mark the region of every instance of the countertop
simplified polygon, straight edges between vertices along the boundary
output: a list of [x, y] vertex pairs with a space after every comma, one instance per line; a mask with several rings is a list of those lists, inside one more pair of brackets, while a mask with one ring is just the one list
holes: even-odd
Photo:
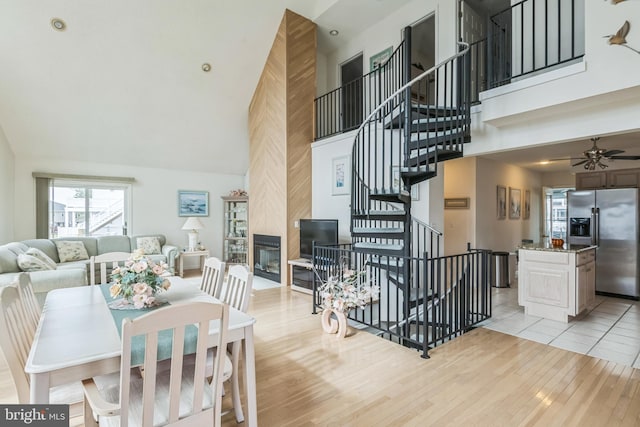
[[548, 245], [542, 244], [528, 244], [520, 246], [516, 249], [528, 250], [541, 251], [546, 251], [568, 253], [577, 253], [587, 251], [598, 247], [594, 245], [585, 245], [569, 244], [565, 243], [562, 247], [552, 247], [549, 243]]

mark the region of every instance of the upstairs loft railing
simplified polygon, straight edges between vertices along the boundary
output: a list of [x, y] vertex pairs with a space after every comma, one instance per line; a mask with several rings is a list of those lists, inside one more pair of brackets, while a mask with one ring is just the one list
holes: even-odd
[[490, 17], [487, 29], [487, 62], [488, 88], [495, 88], [540, 71], [565, 64], [583, 57], [585, 52], [584, 41], [585, 37], [584, 0], [523, 0]]
[[405, 52], [403, 40], [388, 60], [380, 66], [367, 74], [321, 96], [314, 100], [314, 104], [316, 120], [315, 139], [320, 139], [358, 128], [366, 116], [386, 98], [403, 84], [403, 67]]

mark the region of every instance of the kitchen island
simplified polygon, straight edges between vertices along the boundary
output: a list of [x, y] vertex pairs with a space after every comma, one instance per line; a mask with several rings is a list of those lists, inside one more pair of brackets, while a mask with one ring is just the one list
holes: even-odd
[[570, 316], [576, 316], [595, 302], [595, 262], [596, 246], [578, 245], [570, 245], [566, 244], [561, 247], [553, 247], [545, 245], [528, 245], [518, 248], [519, 263], [518, 268], [518, 303], [525, 308], [525, 314], [536, 316], [558, 321], [568, 322]]

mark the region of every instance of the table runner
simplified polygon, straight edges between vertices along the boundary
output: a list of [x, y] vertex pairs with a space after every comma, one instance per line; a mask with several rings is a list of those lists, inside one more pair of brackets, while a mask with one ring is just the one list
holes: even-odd
[[[163, 306], [150, 308], [127, 310], [110, 309], [114, 322], [121, 338], [122, 328], [122, 320], [126, 318], [133, 319], [148, 313]], [[158, 333], [158, 344], [157, 357], [158, 361], [172, 358], [172, 348], [173, 334], [171, 330], [163, 330]], [[131, 362], [132, 366], [142, 365], [144, 363], [145, 347], [145, 340], [144, 336], [139, 335], [132, 338]], [[192, 354], [196, 352], [198, 329], [195, 325], [187, 325], [185, 332], [183, 354]], [[110, 284], [102, 284], [100, 287], [107, 304], [113, 301], [109, 291]]]

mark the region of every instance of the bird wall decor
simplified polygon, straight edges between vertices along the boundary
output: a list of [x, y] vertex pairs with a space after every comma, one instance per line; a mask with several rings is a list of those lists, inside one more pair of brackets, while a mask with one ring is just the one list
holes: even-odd
[[606, 38], [608, 38], [609, 45], [619, 45], [627, 48], [639, 54], [640, 54], [640, 51], [633, 48], [627, 45], [626, 37], [628, 34], [630, 29], [630, 25], [628, 21], [625, 21], [623, 25], [616, 33], [616, 34], [604, 36]]
[[[624, 1], [626, 0], [611, 0], [611, 3], [615, 5]], [[606, 1], [608, 0], [604, 0]]]

